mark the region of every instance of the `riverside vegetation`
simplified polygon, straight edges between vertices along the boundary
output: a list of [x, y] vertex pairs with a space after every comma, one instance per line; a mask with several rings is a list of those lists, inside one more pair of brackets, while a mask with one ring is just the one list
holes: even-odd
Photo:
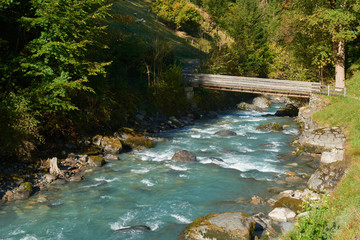
[[[91, 136], [112, 133], [125, 126], [139, 127], [145, 121], [139, 121], [144, 110], [148, 116], [162, 116], [167, 117], [185, 115], [192, 112], [194, 103], [201, 109], [210, 110], [236, 102], [234, 98], [243, 96], [199, 90], [193, 102], [187, 101], [183, 89], [182, 68], [188, 59], [200, 58], [201, 62], [198, 71], [212, 73], [313, 81], [332, 84], [335, 77], [337, 86], [344, 85], [344, 69], [351, 69], [353, 76], [347, 82], [349, 98], [328, 98], [329, 106], [314, 117], [322, 125], [346, 125], [348, 173], [336, 191], [330, 198], [330, 207], [336, 210], [336, 216], [330, 211], [325, 211], [324, 223], [329, 223], [335, 239], [357, 238], [360, 234], [357, 225], [359, 221], [359, 193], [356, 187], [358, 182], [360, 137], [358, 120], [359, 112], [359, 68], [359, 20], [360, 4], [357, 0], [339, 1], [285, 1], [281, 0], [259, 1], [246, 0], [232, 1], [194, 0], [190, 2], [179, 0], [153, 2], [148, 0], [114, 1], [93, 0], [89, 1], [14, 1], [0, 1], [0, 71], [0, 155], [2, 170], [25, 163], [25, 175], [34, 170], [26, 165], [30, 162], [37, 163], [42, 159], [61, 153], [67, 143], [76, 144]], [[320, 228], [306, 221], [300, 229]], [[6, 172], [2, 172], [2, 180], [10, 180]], [[325, 229], [329, 224], [322, 224]]]

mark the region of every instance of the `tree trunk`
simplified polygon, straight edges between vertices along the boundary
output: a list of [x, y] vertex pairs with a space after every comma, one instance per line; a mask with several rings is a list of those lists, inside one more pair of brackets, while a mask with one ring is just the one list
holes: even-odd
[[55, 175], [53, 176], [58, 176], [62, 175], [62, 171], [58, 168], [57, 162], [57, 158], [55, 157], [49, 160], [50, 164], [50, 171], [49, 169], [50, 174]]
[[335, 64], [335, 87], [341, 88], [345, 88], [345, 45], [344, 41], [340, 41], [336, 44], [335, 49], [336, 47]]

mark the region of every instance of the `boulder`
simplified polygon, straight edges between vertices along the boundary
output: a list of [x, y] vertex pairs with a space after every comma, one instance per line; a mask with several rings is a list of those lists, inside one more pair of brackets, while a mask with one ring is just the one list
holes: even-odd
[[97, 146], [100, 146], [101, 144], [102, 138], [104, 138], [100, 135], [97, 135], [92, 138], [92, 143]]
[[284, 116], [293, 117], [297, 117], [299, 112], [299, 109], [295, 106], [292, 104], [288, 104], [280, 108], [276, 111], [275, 116], [286, 117]]
[[324, 152], [322, 153], [320, 162], [323, 164], [327, 164], [339, 161], [343, 161], [344, 159], [344, 150], [342, 150], [334, 149], [329, 152]]
[[244, 102], [240, 102], [242, 103], [237, 104], [237, 108], [241, 110], [255, 111], [259, 111], [263, 110], [251, 104]]
[[309, 104], [306, 106], [302, 107], [299, 109], [298, 120], [301, 124], [302, 129], [305, 131], [312, 130], [318, 128], [317, 124], [313, 121], [312, 116], [315, 112], [320, 111], [326, 107], [326, 102], [320, 97], [314, 94], [312, 94], [310, 98]]
[[194, 153], [184, 150], [180, 150], [176, 152], [175, 153], [171, 159], [172, 160], [174, 160], [184, 162], [194, 162], [198, 159], [196, 159], [196, 155]]
[[262, 198], [256, 195], [254, 195], [251, 199], [251, 203], [255, 205], [264, 204], [265, 202], [266, 201]]
[[274, 204], [274, 208], [288, 208], [295, 212], [300, 212], [302, 209], [302, 203], [303, 201], [299, 199], [288, 197], [283, 197]]
[[2, 199], [5, 201], [10, 201], [8, 202], [20, 200], [25, 200], [29, 198], [33, 191], [33, 187], [32, 183], [28, 182], [23, 182], [25, 183], [20, 184], [20, 186], [11, 191], [7, 191], [3, 197]]
[[265, 123], [267, 124], [263, 124], [257, 127], [258, 130], [275, 131], [282, 131], [283, 129], [282, 125], [281, 125], [278, 123]]
[[131, 149], [134, 150], [141, 150], [149, 148], [153, 148], [154, 146], [153, 142], [149, 139], [144, 136], [138, 135], [133, 136], [131, 135], [127, 137], [128, 138], [124, 141], [124, 145], [125, 145]]
[[319, 128], [314, 130], [308, 131], [304, 131], [301, 135], [298, 141], [300, 145], [308, 145], [322, 147], [324, 150], [329, 149], [338, 149], [340, 150], [345, 148], [345, 141], [346, 139], [341, 127], [333, 127], [329, 128]]
[[221, 239], [232, 239], [245, 240], [251, 239], [254, 233], [255, 225], [255, 221], [249, 216], [242, 212], [231, 212], [226, 213], [221, 213], [213, 214], [202, 217], [196, 219], [180, 234], [179, 239], [184, 240], [197, 240], [214, 239], [212, 240]]
[[122, 150], [122, 145], [120, 141], [117, 137], [103, 137], [101, 141], [101, 145], [104, 149], [105, 154], [106, 153], [113, 154], [119, 154]]
[[257, 107], [263, 110], [269, 108], [270, 104], [269, 98], [268, 100], [266, 97], [260, 96], [261, 97], [257, 97], [253, 99], [252, 104]]
[[56, 178], [54, 175], [50, 174], [46, 174], [45, 173], [44, 178], [47, 183], [49, 183], [53, 182]]
[[221, 131], [217, 131], [215, 134], [215, 135], [226, 136], [234, 136], [238, 135], [234, 132], [229, 130], [219, 130]]
[[273, 209], [269, 214], [268, 213], [269, 217], [275, 221], [280, 222], [285, 222], [290, 221], [295, 219], [296, 215], [293, 211], [287, 208], [281, 207], [280, 207]]
[[345, 162], [336, 162], [328, 164], [322, 166], [316, 170], [314, 174], [312, 174], [307, 184], [309, 188], [316, 192], [324, 192], [326, 191], [327, 193], [332, 192], [337, 185], [337, 184], [342, 178], [346, 172], [346, 167], [344, 163]]
[[104, 158], [99, 156], [90, 156], [88, 160], [88, 162], [89, 166], [94, 167], [102, 167], [106, 162]]

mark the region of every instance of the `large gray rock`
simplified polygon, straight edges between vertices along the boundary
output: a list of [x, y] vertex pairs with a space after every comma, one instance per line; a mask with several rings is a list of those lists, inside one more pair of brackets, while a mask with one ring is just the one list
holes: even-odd
[[323, 164], [327, 164], [339, 161], [343, 161], [344, 159], [344, 152], [345, 152], [342, 148], [341, 150], [335, 149], [331, 150], [333, 151], [327, 152], [323, 152], [321, 158], [320, 162]]
[[286, 117], [284, 116], [293, 117], [297, 117], [299, 112], [299, 109], [295, 106], [292, 104], [288, 104], [278, 109], [275, 114], [277, 116]]
[[312, 116], [315, 112], [320, 111], [326, 107], [326, 103], [318, 96], [314, 94], [312, 94], [308, 105], [300, 108], [299, 111], [298, 116], [298, 120], [301, 124], [301, 126], [304, 131], [308, 130], [312, 130], [318, 128], [318, 125], [313, 121]]
[[260, 130], [271, 131], [282, 131], [283, 129], [282, 125], [281, 125], [278, 123], [265, 123], [267, 124], [263, 124], [257, 127], [256, 129]]
[[336, 163], [332, 163], [321, 166], [320, 168], [316, 170], [314, 174], [312, 174], [307, 184], [309, 188], [317, 192], [332, 192], [337, 185], [337, 184], [342, 178], [346, 172], [346, 167], [344, 163], [342, 162], [334, 162]]
[[254, 233], [255, 225], [255, 221], [250, 217], [242, 212], [233, 212], [231, 213], [221, 213], [208, 215], [194, 220], [195, 221], [191, 224], [180, 234], [179, 239], [184, 240], [201, 240], [214, 239], [212, 240], [221, 239], [234, 239], [245, 240], [251, 239]]
[[269, 217], [275, 221], [280, 222], [285, 222], [290, 221], [295, 219], [296, 215], [296, 213], [291, 210], [287, 208], [281, 207], [280, 207], [273, 209], [269, 214], [268, 213]]
[[229, 130], [219, 130], [221, 131], [217, 131], [215, 134], [215, 135], [226, 136], [233, 136], [238, 135], [234, 132]]
[[175, 153], [171, 160], [174, 160], [184, 162], [194, 162], [198, 159], [196, 159], [196, 155], [194, 153], [184, 150], [180, 150], [176, 152]]
[[105, 154], [106, 153], [113, 154], [119, 154], [122, 150], [122, 144], [118, 138], [116, 137], [103, 137], [101, 141], [101, 145], [104, 149]]
[[269, 98], [268, 100], [266, 97], [260, 96], [261, 97], [257, 97], [253, 99], [252, 104], [257, 107], [264, 110], [265, 109], [269, 108], [270, 104]]
[[301, 135], [298, 142], [302, 145], [309, 145], [322, 147], [326, 149], [344, 149], [345, 147], [345, 141], [346, 139], [341, 127], [333, 127], [331, 128], [320, 128], [309, 131], [304, 131]]

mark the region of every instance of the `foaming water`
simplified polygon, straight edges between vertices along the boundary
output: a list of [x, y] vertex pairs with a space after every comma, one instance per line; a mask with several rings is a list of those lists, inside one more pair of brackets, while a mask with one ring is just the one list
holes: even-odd
[[[0, 215], [0, 239], [103, 239], [166, 240], [177, 239], [178, 234], [197, 217], [212, 213], [228, 211], [243, 211], [250, 214], [260, 211], [266, 212], [271, 209], [264, 205], [256, 206], [242, 199], [249, 199], [254, 195], [271, 198], [272, 194], [266, 190], [270, 187], [282, 187], [274, 182], [285, 178], [286, 166], [294, 160], [289, 154], [291, 150], [289, 144], [298, 132], [296, 122], [289, 118], [264, 117], [264, 114], [274, 114], [275, 107], [264, 113], [248, 111], [225, 112], [216, 119], [199, 121], [195, 125], [163, 133], [160, 137], [169, 138], [168, 142], [157, 144], [155, 148], [128, 154], [121, 154], [119, 161], [108, 164], [102, 168], [86, 175], [86, 180], [79, 183], [68, 183], [56, 191], [40, 192], [28, 201], [2, 205]], [[197, 154], [197, 162], [174, 162], [170, 160], [176, 151], [183, 149]], [[260, 124], [277, 122], [289, 126], [282, 132], [268, 132], [256, 129]], [[213, 134], [220, 130], [230, 130], [236, 132], [237, 136], [222, 136]], [[140, 228], [130, 228], [134, 226], [148, 226], [151, 230]]]

